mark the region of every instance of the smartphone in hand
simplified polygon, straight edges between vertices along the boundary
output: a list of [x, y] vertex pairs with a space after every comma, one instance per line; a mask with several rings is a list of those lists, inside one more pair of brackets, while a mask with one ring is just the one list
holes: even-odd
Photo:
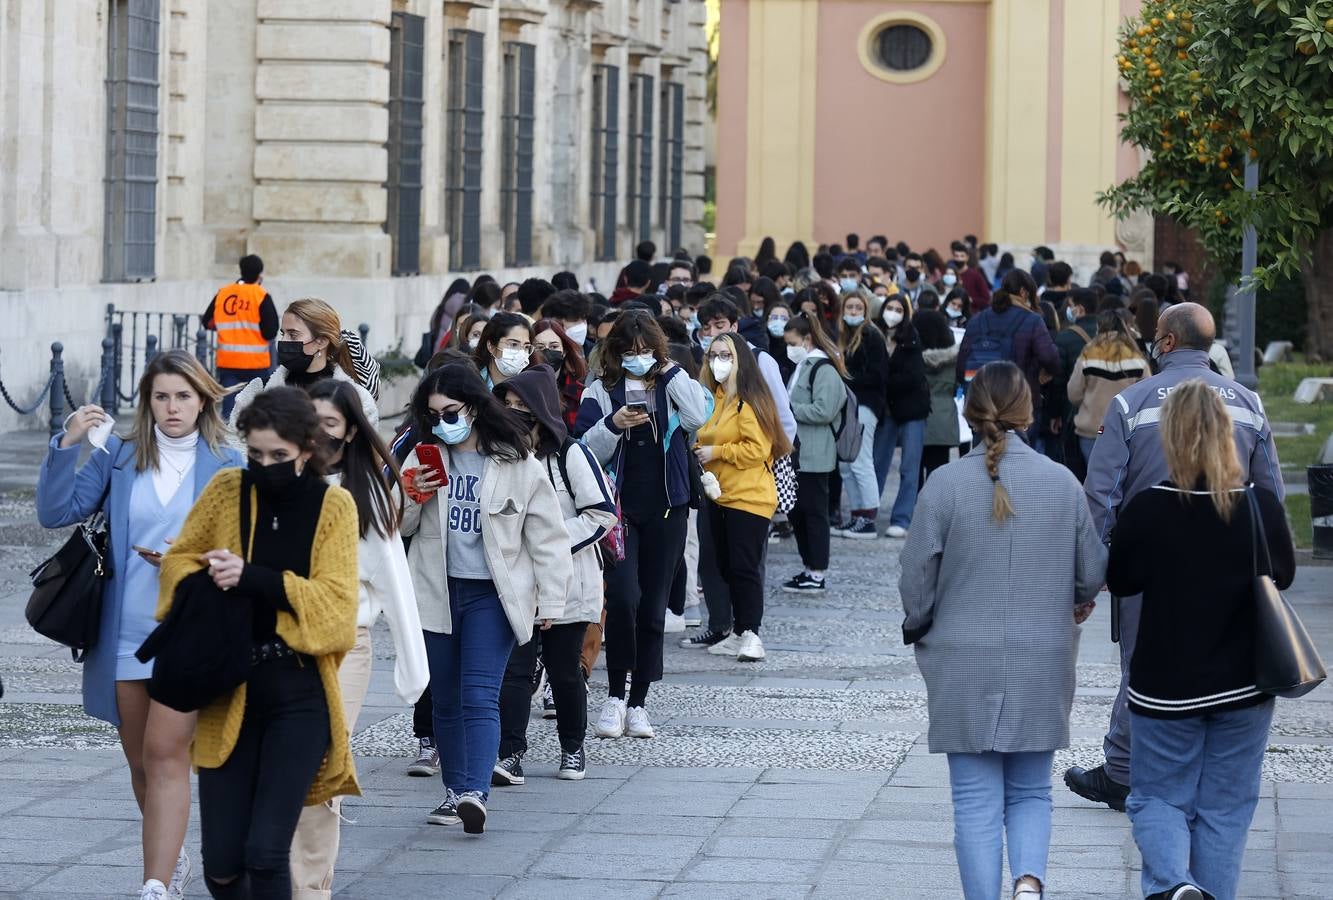
[[440, 448], [434, 444], [421, 443], [417, 445], [416, 450], [417, 459], [425, 467], [431, 470], [443, 486], [448, 484], [448, 475]]

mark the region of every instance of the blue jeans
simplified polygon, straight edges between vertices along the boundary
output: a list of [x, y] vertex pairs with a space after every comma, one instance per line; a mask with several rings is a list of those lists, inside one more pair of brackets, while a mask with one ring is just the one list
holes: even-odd
[[1090, 461], [1091, 455], [1096, 442], [1096, 438], [1086, 438], [1079, 435], [1078, 441], [1083, 457], [1085, 465]]
[[998, 753], [948, 753], [954, 812], [955, 835], [954, 844], [965, 900], [997, 900], [1001, 897], [1002, 849], [1007, 838], [1010, 873], [1014, 879], [1032, 875], [1045, 885], [1045, 871], [1051, 835], [1051, 770], [1054, 752]]
[[891, 468], [895, 449], [901, 445], [900, 482], [898, 493], [891, 510], [890, 525], [909, 529], [918, 493], [926, 419], [897, 423], [891, 415], [887, 414], [878, 422], [874, 440], [874, 468], [881, 497]]
[[1126, 806], [1142, 859], [1142, 888], [1145, 895], [1164, 891], [1188, 881], [1220, 900], [1235, 900], [1247, 835], [1259, 797], [1262, 764], [1275, 704], [1270, 700], [1258, 706], [1182, 719], [1158, 719], [1132, 713], [1131, 744], [1131, 791]]
[[499, 696], [506, 664], [516, 640], [492, 581], [448, 578], [452, 634], [424, 632], [430, 675], [434, 733], [444, 785], [459, 794], [466, 790], [477, 791], [487, 798], [500, 740]]
[[851, 511], [866, 510], [878, 511], [880, 497], [882, 493], [882, 484], [877, 484], [874, 458], [875, 448], [875, 434], [877, 430], [878, 420], [874, 413], [866, 407], [858, 407], [858, 418], [862, 436], [860, 452], [852, 463], [840, 462], [839, 466]]

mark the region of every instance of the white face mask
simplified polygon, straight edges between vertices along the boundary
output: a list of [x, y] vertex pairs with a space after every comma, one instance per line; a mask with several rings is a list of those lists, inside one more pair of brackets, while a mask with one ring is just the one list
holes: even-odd
[[582, 346], [585, 342], [587, 337], [588, 329], [586, 321], [570, 326], [566, 326], [565, 330], [568, 337], [577, 345]]
[[903, 313], [892, 309], [887, 308], [883, 311], [882, 318], [886, 325], [891, 328], [900, 324], [903, 318]]
[[734, 364], [732, 360], [726, 360], [714, 357], [710, 361], [710, 367], [715, 380], [720, 384], [725, 383], [732, 371]]
[[528, 365], [530, 355], [520, 348], [506, 348], [501, 351], [501, 355], [494, 360], [499, 372], [506, 377], [512, 377], [522, 372]]
[[789, 361], [798, 366], [808, 359], [810, 351], [803, 346], [795, 345], [797, 346], [789, 345], [787, 349], [787, 354]]

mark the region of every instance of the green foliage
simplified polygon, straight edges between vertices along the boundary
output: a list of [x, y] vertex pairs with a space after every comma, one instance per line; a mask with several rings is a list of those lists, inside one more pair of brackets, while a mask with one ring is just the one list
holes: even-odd
[[420, 371], [415, 365], [413, 359], [403, 354], [401, 338], [394, 347], [375, 357], [381, 368], [380, 377], [383, 382], [390, 384], [404, 378], [416, 379], [420, 377]]
[[[1270, 341], [1283, 340], [1291, 341], [1298, 350], [1305, 344], [1308, 324], [1307, 315], [1307, 299], [1301, 277], [1278, 276], [1271, 288], [1259, 286], [1256, 292], [1256, 346], [1262, 351]], [[1210, 285], [1208, 296], [1202, 301], [1213, 313], [1220, 327], [1224, 320], [1226, 294], [1229, 284], [1221, 280], [1214, 280]]]
[[[1333, 224], [1333, 0], [1187, 0], [1147, 0], [1139, 18], [1123, 25], [1117, 62], [1131, 99], [1130, 111], [1123, 117], [1122, 138], [1152, 155], [1138, 176], [1105, 192], [1099, 199], [1119, 216], [1140, 208], [1173, 216], [1197, 231], [1206, 250], [1228, 277], [1237, 276], [1243, 223], [1253, 222], [1259, 236], [1260, 267], [1252, 274], [1269, 289], [1298, 271], [1318, 233]], [[1242, 188], [1245, 159], [1257, 158], [1261, 165], [1259, 191], [1252, 199]]]

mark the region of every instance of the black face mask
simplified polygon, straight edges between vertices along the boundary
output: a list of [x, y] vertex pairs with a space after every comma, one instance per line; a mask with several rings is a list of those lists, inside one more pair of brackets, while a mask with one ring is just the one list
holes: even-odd
[[921, 274], [919, 270], [912, 268], [914, 269], [908, 269], [905, 274], [906, 280], [909, 284], [915, 284], [919, 279]]
[[250, 480], [262, 494], [272, 497], [283, 496], [300, 480], [301, 476], [296, 470], [295, 459], [263, 466], [250, 462], [247, 468]]
[[289, 372], [296, 374], [301, 374], [306, 372], [313, 360], [313, 356], [305, 353], [303, 341], [278, 341], [278, 362]]
[[564, 354], [562, 350], [547, 349], [542, 352], [547, 364], [551, 366], [558, 374], [561, 371], [564, 359]]
[[537, 417], [531, 411], [523, 410], [511, 409], [511, 411], [522, 423], [525, 429], [530, 432], [535, 428], [538, 423]]
[[345, 454], [346, 450], [346, 443], [344, 438], [329, 435], [325, 435], [324, 439], [325, 443], [325, 450], [327, 457], [331, 460], [338, 456], [340, 452]]

